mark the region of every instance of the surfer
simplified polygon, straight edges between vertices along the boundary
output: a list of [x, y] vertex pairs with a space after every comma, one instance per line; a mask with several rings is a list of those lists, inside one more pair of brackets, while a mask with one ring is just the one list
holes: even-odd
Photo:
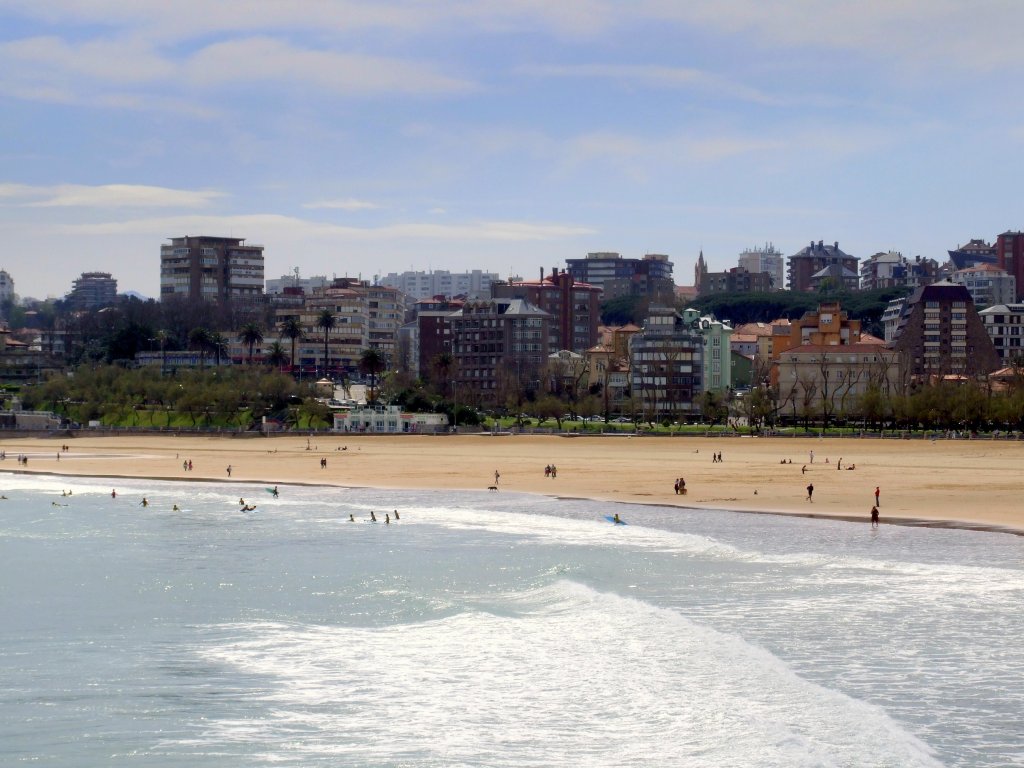
[[279, 497], [279, 493], [278, 488], [276, 485], [272, 490], [272, 494], [274, 498], [278, 498]]
[[621, 522], [618, 513], [614, 514], [613, 522], [616, 524], [620, 524]]

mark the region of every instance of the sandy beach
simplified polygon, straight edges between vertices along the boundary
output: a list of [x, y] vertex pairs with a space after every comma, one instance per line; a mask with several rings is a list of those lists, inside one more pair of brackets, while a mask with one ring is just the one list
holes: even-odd
[[[867, 520], [879, 486], [881, 523], [928, 524], [1024, 532], [1024, 506], [1019, 495], [1024, 485], [1019, 474], [1024, 443], [1003, 441], [781, 438], [595, 437], [500, 435], [416, 436], [295, 435], [268, 437], [205, 437], [190, 435], [83, 436], [70, 438], [6, 438], [0, 444], [6, 455], [0, 470], [106, 477], [147, 478], [192, 481], [210, 480], [283, 485], [292, 483], [413, 489], [462, 489], [484, 491], [495, 484], [495, 471], [499, 472], [498, 492], [522, 492], [625, 502]], [[685, 477], [687, 495], [676, 495], [673, 486], [676, 478]], [[557, 467], [557, 477], [545, 477], [545, 465]], [[807, 501], [806, 485], [814, 483], [813, 501]], [[26, 466], [16, 462], [19, 453], [30, 457]], [[192, 472], [182, 468], [191, 459]]]

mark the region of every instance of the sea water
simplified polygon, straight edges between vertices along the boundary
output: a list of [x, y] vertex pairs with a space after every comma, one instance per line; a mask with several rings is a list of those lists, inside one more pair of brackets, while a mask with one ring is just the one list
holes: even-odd
[[[854, 523], [559, 499], [511, 493], [409, 492], [282, 486], [279, 498], [249, 484], [116, 481], [118, 496], [111, 499], [111, 481], [3, 474], [0, 507], [0, 765], [90, 766], [1003, 766], [1024, 763], [1024, 539], [1005, 534]], [[604, 517], [616, 511], [629, 525], [612, 525]], [[240, 497], [257, 509], [240, 511]]]

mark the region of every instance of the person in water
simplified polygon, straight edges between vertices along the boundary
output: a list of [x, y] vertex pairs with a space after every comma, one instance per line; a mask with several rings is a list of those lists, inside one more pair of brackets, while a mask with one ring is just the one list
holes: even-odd
[[140, 505], [147, 508], [149, 503], [146, 497], [143, 497], [142, 502], [141, 500]]
[[279, 496], [278, 486], [275, 486], [272, 491], [272, 494], [274, 498], [278, 498]]
[[373, 522], [377, 522], [374, 511], [371, 510], [371, 521]]
[[180, 509], [177, 504], [174, 504], [172, 507], [172, 511], [180, 511]]
[[386, 513], [385, 520], [386, 525], [389, 525], [390, 523], [390, 515]]
[[394, 518], [396, 521], [400, 519], [399, 514], [397, 509], [395, 509], [394, 512]]
[[350, 512], [350, 517], [349, 521], [351, 522], [355, 522], [354, 518], [354, 514], [351, 514]]
[[614, 514], [613, 522], [617, 524], [621, 523], [618, 513]]
[[114, 498], [116, 498], [116, 489], [113, 489], [111, 493], [111, 497]]

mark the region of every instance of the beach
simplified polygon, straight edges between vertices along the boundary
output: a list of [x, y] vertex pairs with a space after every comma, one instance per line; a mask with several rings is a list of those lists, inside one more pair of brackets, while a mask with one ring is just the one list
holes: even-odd
[[[878, 486], [881, 522], [1024, 531], [1024, 506], [1020, 502], [1019, 468], [1024, 446], [1018, 441], [751, 438], [519, 435], [296, 435], [265, 437], [156, 434], [60, 437], [10, 437], [0, 443], [7, 456], [0, 469], [110, 478], [114, 488], [118, 477], [196, 481], [211, 480], [278, 485], [294, 484], [403, 489], [509, 491], [621, 502], [868, 520]], [[674, 483], [684, 477], [687, 494], [675, 494]], [[813, 501], [807, 501], [806, 485], [814, 484]], [[19, 453], [30, 457], [24, 466], [16, 461]], [[546, 476], [545, 466], [555, 466], [555, 477]]]

